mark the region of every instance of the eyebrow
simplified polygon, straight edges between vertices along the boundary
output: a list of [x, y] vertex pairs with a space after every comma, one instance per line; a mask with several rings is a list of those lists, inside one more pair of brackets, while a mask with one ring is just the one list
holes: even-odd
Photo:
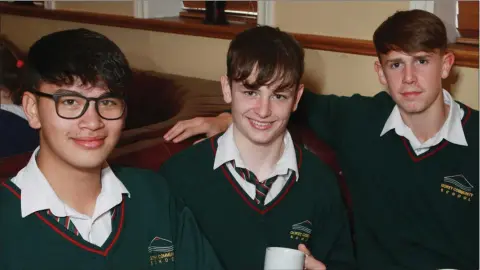
[[65, 89], [60, 89], [62, 88], [58, 89], [53, 93], [56, 94], [67, 94], [82, 95], [82, 94], [76, 91], [69, 90]]
[[[55, 90], [54, 94], [71, 95], [86, 97], [88, 97], [84, 95], [84, 94], [77, 91], [70, 90], [66, 89], [60, 89], [62, 88]], [[114, 94], [109, 91], [107, 91], [96, 97], [98, 98], [102, 97], [115, 96]]]
[[278, 94], [289, 94], [294, 92], [293, 88], [288, 87], [284, 87], [284, 88], [277, 89], [273, 91], [273, 93]]
[[[422, 54], [416, 55], [411, 56], [415, 59], [420, 59], [431, 58], [433, 55], [433, 53], [426, 53]], [[401, 58], [395, 58], [391, 59], [386, 59], [385, 61], [386, 63], [397, 62], [403, 62], [405, 61]]]

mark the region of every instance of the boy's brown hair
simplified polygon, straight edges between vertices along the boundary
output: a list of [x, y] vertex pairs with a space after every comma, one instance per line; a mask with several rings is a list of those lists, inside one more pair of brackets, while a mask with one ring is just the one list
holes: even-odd
[[408, 53], [413, 53], [422, 51], [431, 52], [438, 49], [442, 53], [446, 50], [448, 46], [446, 29], [444, 23], [435, 15], [429, 12], [421, 10], [410, 10], [408, 11], [398, 11], [382, 23], [376, 30], [373, 36], [374, 43], [378, 57], [387, 54], [391, 51], [402, 51]]
[[[227, 56], [227, 76], [230, 84], [234, 81], [240, 81], [247, 87], [253, 89], [257, 89], [262, 86], [280, 82], [279, 88], [285, 88], [294, 87], [297, 89], [304, 71], [304, 51], [302, 47], [291, 35], [276, 28], [265, 26], [259, 26], [247, 30], [239, 34], [231, 41]], [[258, 72], [255, 82], [247, 84], [246, 80], [253, 72]]]

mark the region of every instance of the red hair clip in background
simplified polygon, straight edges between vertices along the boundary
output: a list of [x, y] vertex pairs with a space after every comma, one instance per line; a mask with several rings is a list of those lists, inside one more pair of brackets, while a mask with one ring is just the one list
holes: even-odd
[[24, 62], [21, 60], [17, 60], [16, 67], [18, 68], [22, 68], [24, 66]]

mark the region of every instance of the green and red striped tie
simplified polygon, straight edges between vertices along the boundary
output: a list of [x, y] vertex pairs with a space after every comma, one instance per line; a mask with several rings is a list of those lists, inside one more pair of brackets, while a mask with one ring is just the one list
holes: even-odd
[[[62, 225], [66, 228], [73, 233], [78, 236], [79, 234], [79, 232], [71, 220], [72, 219], [68, 216], [64, 217], [58, 217], [53, 214], [50, 210], [47, 210], [47, 214], [53, 217], [58, 223]], [[117, 209], [113, 209], [112, 211], [111, 209], [111, 215], [112, 221], [115, 217], [115, 211]]]
[[256, 194], [255, 199], [256, 203], [263, 206], [265, 201], [266, 196], [271, 187], [273, 183], [277, 178], [277, 176], [274, 176], [262, 182], [260, 182], [253, 172], [249, 171], [249, 170], [244, 168], [236, 167], [234, 161], [232, 161], [232, 165], [236, 170], [239, 175], [248, 182], [249, 182], [255, 185], [256, 189]]
[[63, 217], [58, 217], [54, 215], [53, 214], [50, 210], [47, 210], [47, 214], [53, 217], [55, 220], [66, 228], [73, 233], [78, 236], [80, 234], [71, 220], [69, 216]]

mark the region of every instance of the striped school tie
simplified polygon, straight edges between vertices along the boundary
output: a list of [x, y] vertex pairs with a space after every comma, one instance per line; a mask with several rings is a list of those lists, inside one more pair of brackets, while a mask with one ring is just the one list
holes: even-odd
[[256, 189], [256, 193], [255, 200], [257, 204], [263, 206], [265, 201], [266, 196], [271, 187], [273, 183], [277, 178], [277, 176], [272, 176], [274, 177], [269, 178], [263, 182], [260, 182], [257, 178], [254, 173], [244, 168], [236, 167], [234, 161], [232, 161], [232, 164], [236, 170], [239, 175], [248, 182], [249, 182], [255, 185]]
[[[79, 231], [76, 228], [72, 221], [71, 221], [70, 217], [66, 216], [67, 217], [58, 217], [53, 214], [50, 210], [47, 210], [47, 214], [53, 217], [55, 220], [66, 228], [73, 233], [78, 236], [79, 235]], [[117, 209], [113, 209], [112, 211], [111, 209], [111, 216], [112, 220], [114, 220], [116, 211], [115, 210]]]
[[53, 214], [50, 210], [47, 210], [47, 214], [53, 217], [55, 220], [66, 228], [73, 233], [78, 236], [80, 234], [71, 220], [70, 217], [66, 216], [67, 217], [58, 217], [54, 215]]

